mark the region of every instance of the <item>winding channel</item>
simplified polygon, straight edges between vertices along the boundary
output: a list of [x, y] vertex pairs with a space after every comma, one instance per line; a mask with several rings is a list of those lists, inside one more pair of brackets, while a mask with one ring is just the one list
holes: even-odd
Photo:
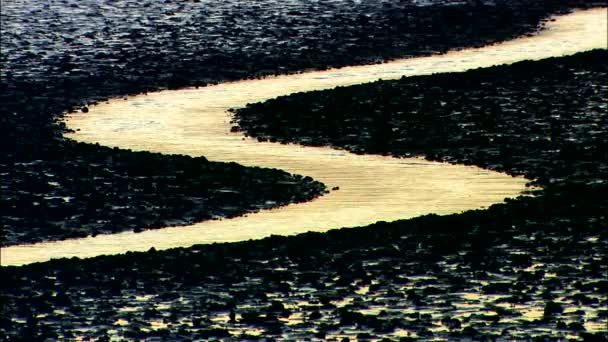
[[288, 235], [311, 231], [324, 231], [335, 228], [363, 226], [376, 222], [409, 218], [429, 213], [446, 214], [487, 207], [520, 194], [529, 180], [474, 167], [426, 161], [418, 158], [401, 159], [374, 155], [357, 155], [330, 148], [313, 148], [290, 144], [264, 143], [232, 133], [228, 109], [296, 92], [324, 89], [404, 76], [458, 71], [519, 61], [566, 55], [595, 48], [606, 48], [607, 8], [577, 11], [567, 15], [554, 17], [539, 34], [481, 48], [459, 50], [436, 56], [397, 60], [382, 64], [352, 67], [227, 83], [201, 88], [159, 92], [119, 99], [92, 106], [87, 114], [69, 115], [65, 120], [69, 128], [77, 131], [67, 137], [80, 141], [128, 149], [197, 156], [202, 155], [213, 161], [236, 162], [248, 166], [270, 167], [308, 176], [339, 189], [307, 203], [290, 205], [232, 219], [207, 221], [188, 226], [166, 228], [135, 233], [131, 232], [69, 240], [1, 248], [2, 265], [20, 265], [63, 257], [84, 257], [147, 250], [154, 246], [157, 250], [205, 243], [237, 241], [262, 238], [273, 234]]

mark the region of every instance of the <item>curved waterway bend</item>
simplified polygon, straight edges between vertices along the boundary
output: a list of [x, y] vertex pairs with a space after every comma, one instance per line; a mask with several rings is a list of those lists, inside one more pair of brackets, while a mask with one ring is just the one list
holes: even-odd
[[413, 158], [403, 159], [372, 155], [357, 155], [329, 148], [316, 148], [260, 142], [230, 132], [231, 124], [228, 109], [290, 93], [330, 88], [410, 75], [457, 71], [523, 60], [565, 55], [594, 48], [606, 48], [606, 9], [594, 9], [557, 17], [538, 35], [482, 48], [453, 51], [443, 55], [399, 60], [385, 64], [353, 67], [221, 84], [202, 88], [160, 92], [114, 100], [90, 107], [89, 113], [68, 116], [66, 120], [68, 127], [78, 132], [67, 135], [75, 140], [129, 149], [198, 156], [202, 155], [213, 161], [237, 162], [244, 165], [276, 168], [312, 177], [331, 187], [339, 185], [339, 189], [307, 203], [291, 205], [232, 219], [209, 221], [187, 226], [149, 230], [139, 233], [130, 232], [79, 239], [2, 248], [2, 265], [18, 265], [61, 257], [90, 257], [99, 255], [187, 246], [200, 243], [229, 242], [266, 237], [272, 234], [288, 235], [310, 231], [325, 231], [333, 228], [363, 226], [379, 221], [391, 221], [430, 213], [445, 214], [485, 207], [518, 195], [524, 190], [527, 180], [473, 167], [433, 162]]

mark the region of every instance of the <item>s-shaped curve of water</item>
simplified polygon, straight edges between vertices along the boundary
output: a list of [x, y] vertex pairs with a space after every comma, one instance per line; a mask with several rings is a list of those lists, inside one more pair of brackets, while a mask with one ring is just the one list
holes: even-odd
[[131, 97], [127, 100], [117, 99], [90, 107], [89, 113], [68, 116], [65, 121], [68, 127], [78, 131], [67, 136], [79, 141], [129, 149], [198, 156], [202, 155], [213, 161], [237, 162], [244, 165], [276, 168], [312, 177], [330, 187], [339, 186], [339, 189], [307, 203], [291, 205], [231, 219], [208, 221], [186, 226], [149, 230], [139, 233], [129, 232], [70, 240], [6, 247], [1, 250], [2, 265], [19, 265], [62, 257], [90, 257], [98, 255], [187, 246], [204, 243], [237, 241], [260, 238], [275, 234], [287, 235], [310, 231], [324, 231], [334, 228], [363, 226], [379, 221], [391, 221], [430, 213], [445, 214], [486, 207], [518, 195], [525, 189], [526, 179], [468, 166], [431, 162], [420, 159], [402, 159], [373, 155], [357, 155], [330, 148], [313, 148], [290, 144], [261, 143], [230, 131], [230, 116], [227, 109], [295, 92], [324, 89], [404, 76], [460, 71], [529, 59], [539, 59], [570, 54], [595, 48], [606, 48], [606, 8], [580, 11], [554, 18], [539, 34], [481, 48], [452, 51], [442, 55], [398, 60], [383, 64], [361, 66], [227, 83], [202, 88], [164, 91]]

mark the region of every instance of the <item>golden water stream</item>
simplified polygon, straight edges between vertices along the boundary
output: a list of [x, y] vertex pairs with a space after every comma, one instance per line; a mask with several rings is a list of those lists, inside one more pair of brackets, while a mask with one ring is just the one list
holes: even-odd
[[606, 48], [606, 8], [580, 11], [555, 18], [537, 35], [481, 48], [467, 49], [434, 56], [399, 60], [383, 64], [352, 67], [220, 84], [203, 88], [166, 91], [118, 99], [92, 106], [87, 114], [80, 113], [67, 116], [65, 120], [68, 127], [78, 132], [66, 136], [79, 141], [136, 150], [207, 157], [211, 161], [237, 162], [243, 165], [275, 168], [312, 177], [331, 188], [336, 186], [340, 188], [310, 202], [282, 207], [232, 219], [207, 221], [187, 226], [149, 230], [139, 233], [130, 232], [62, 241], [13, 246], [0, 249], [2, 265], [19, 265], [62, 257], [84, 257], [147, 250], [153, 246], [158, 250], [204, 243], [230, 242], [267, 237], [272, 234], [288, 235], [311, 231], [324, 231], [334, 228], [364, 226], [376, 222], [409, 218], [429, 213], [446, 214], [486, 207], [510, 197], [516, 197], [524, 190], [528, 180], [474, 167], [433, 162], [414, 158], [402, 159], [373, 155], [356, 155], [340, 150], [258, 142], [239, 133], [230, 133], [230, 116], [227, 109], [296, 92], [324, 89], [361, 83], [382, 79], [394, 79], [402, 76], [458, 71], [524, 60], [566, 55], [595, 48]]

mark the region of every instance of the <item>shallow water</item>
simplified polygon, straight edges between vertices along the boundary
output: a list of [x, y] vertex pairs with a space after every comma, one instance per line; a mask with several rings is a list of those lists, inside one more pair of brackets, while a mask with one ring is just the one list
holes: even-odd
[[328, 148], [316, 148], [258, 142], [230, 132], [230, 116], [227, 109], [295, 92], [324, 89], [410, 75], [457, 71], [525, 60], [565, 55], [596, 48], [606, 48], [606, 9], [593, 9], [557, 17], [540, 34], [482, 48], [453, 51], [443, 55], [400, 60], [384, 64], [353, 67], [221, 84], [202, 88], [160, 92], [114, 100], [90, 107], [89, 113], [70, 115], [65, 120], [68, 127], [78, 131], [67, 136], [80, 141], [137, 150], [204, 156], [213, 161], [234, 161], [244, 165], [276, 168], [312, 177], [331, 188], [338, 185], [340, 189], [307, 203], [293, 205], [227, 220], [207, 221], [188, 226], [98, 236], [78, 239], [1, 248], [2, 265], [17, 265], [63, 257], [89, 257], [106, 254], [190, 246], [194, 244], [237, 241], [261, 238], [274, 234], [288, 235], [311, 231], [325, 231], [333, 228], [363, 226], [379, 221], [392, 221], [430, 213], [445, 214], [486, 207], [518, 195], [525, 189], [526, 179], [466, 166], [431, 162], [414, 158], [404, 159], [367, 155], [361, 156]]

